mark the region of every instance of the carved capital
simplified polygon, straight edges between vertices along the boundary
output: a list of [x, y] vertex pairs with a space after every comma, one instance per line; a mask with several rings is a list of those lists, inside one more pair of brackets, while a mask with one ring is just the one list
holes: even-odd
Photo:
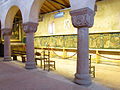
[[28, 22], [23, 24], [23, 29], [25, 33], [27, 33], [36, 32], [37, 30], [38, 23]]
[[5, 28], [1, 30], [2, 32], [3, 37], [5, 35], [11, 35], [12, 33], [12, 29], [6, 28]]
[[94, 20], [94, 15], [95, 15], [94, 11], [87, 7], [85, 8], [84, 8], [76, 10], [71, 11], [70, 14], [72, 17], [72, 22], [73, 26], [77, 28], [88, 27], [88, 28], [93, 26]]

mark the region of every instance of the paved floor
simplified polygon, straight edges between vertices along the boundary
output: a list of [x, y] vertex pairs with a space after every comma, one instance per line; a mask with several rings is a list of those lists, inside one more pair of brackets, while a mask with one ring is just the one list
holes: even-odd
[[23, 68], [16, 65], [13, 64], [15, 63], [9, 62], [0, 62], [0, 90], [90, 90], [86, 88], [75, 84], [66, 80], [59, 76], [51, 73], [45, 72], [43, 70], [41, 71], [37, 69], [33, 70], [26, 70]]
[[[76, 62], [75, 60], [61, 59], [53, 59], [57, 61], [56, 62], [57, 70], [49, 72], [43, 70], [39, 68], [34, 70], [28, 70], [24, 69], [24, 64], [19, 62], [14, 61], [10, 62], [0, 62], [0, 90], [58, 90], [90, 90], [88, 89], [95, 90], [113, 90], [114, 87], [114, 90], [119, 90], [120, 82], [119, 75], [119, 67], [116, 67], [114, 68], [108, 65], [108, 66], [100, 64], [98, 65], [99, 64], [94, 65], [96, 66], [96, 77], [97, 78], [93, 79], [93, 83], [92, 85], [88, 87], [84, 87], [73, 83], [74, 75], [76, 66]], [[117, 77], [111, 79], [110, 77], [115, 73], [113, 77], [117, 74]], [[114, 85], [115, 87], [112, 86]], [[111, 72], [113, 71], [113, 73]], [[109, 87], [106, 87], [107, 86]]]
[[[93, 82], [96, 83], [98, 83], [107, 87], [114, 90], [120, 90], [120, 66], [111, 65], [105, 64], [98, 64], [92, 63], [92, 65], [95, 65], [96, 71], [96, 76], [97, 77], [93, 78]], [[57, 70], [55, 72], [60, 74], [61, 75], [62, 75], [68, 79], [72, 81], [74, 78], [74, 74], [76, 71], [76, 60], [72, 59], [53, 59], [56, 60], [57, 64], [56, 67], [57, 65]], [[65, 68], [62, 68], [63, 67]]]

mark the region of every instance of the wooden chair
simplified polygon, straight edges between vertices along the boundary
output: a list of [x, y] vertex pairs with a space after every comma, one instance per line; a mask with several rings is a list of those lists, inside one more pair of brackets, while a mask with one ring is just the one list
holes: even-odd
[[89, 72], [94, 79], [95, 77], [95, 66], [92, 66], [91, 63], [91, 56], [90, 54], [89, 61]]
[[40, 63], [41, 69], [43, 65], [42, 62], [43, 61], [46, 59], [40, 54], [42, 53], [36, 52], [35, 55], [35, 61], [37, 66], [37, 60], [41, 61], [40, 62]]
[[51, 51], [48, 50], [44, 51], [44, 58], [46, 58], [44, 61], [44, 70], [46, 70], [46, 67], [49, 72], [51, 68], [54, 68], [54, 71], [56, 69], [55, 65], [55, 61], [51, 60], [50, 59], [50, 52]]

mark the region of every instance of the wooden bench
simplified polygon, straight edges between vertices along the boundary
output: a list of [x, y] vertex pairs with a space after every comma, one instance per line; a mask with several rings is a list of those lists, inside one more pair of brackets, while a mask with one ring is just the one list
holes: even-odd
[[13, 57], [13, 60], [17, 60], [17, 56], [21, 56], [22, 60], [22, 62], [25, 62], [26, 54], [26, 52], [24, 51], [12, 50], [11, 56]]
[[91, 56], [90, 54], [89, 61], [89, 72], [91, 76], [91, 77], [95, 78], [95, 66], [91, 65]]

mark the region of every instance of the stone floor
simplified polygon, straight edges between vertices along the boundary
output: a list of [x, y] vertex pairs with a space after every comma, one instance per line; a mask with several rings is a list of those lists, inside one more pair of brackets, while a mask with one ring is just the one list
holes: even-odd
[[[116, 90], [120, 90], [120, 66], [105, 64], [98, 64], [92, 63], [93, 66], [94, 64], [96, 71], [95, 70], [96, 74], [96, 77], [94, 78], [92, 78], [94, 83], [98, 83], [109, 88], [110, 89]], [[55, 72], [59, 74], [72, 81], [74, 78], [74, 74], [76, 71], [76, 60], [72, 59], [53, 59], [56, 60], [57, 64], [56, 67], [57, 65], [57, 70]]]
[[[99, 64], [94, 64], [96, 67], [96, 77], [97, 78], [93, 79], [93, 83], [92, 85], [88, 87], [84, 87], [73, 83], [74, 75], [76, 67], [76, 61], [72, 59], [62, 59], [54, 58], [52, 59], [56, 61], [57, 70], [49, 72], [45, 71], [42, 71], [44, 70], [40, 68], [33, 70], [28, 70], [24, 69], [24, 64], [18, 61], [6, 62], [0, 62], [0, 90], [57, 90], [55, 89], [62, 90], [88, 90], [86, 89], [95, 90], [120, 90], [120, 77], [119, 79], [120, 73], [120, 67], [111, 65]], [[37, 63], [39, 64], [39, 62]], [[39, 67], [39, 65], [37, 66]]]
[[36, 69], [32, 70], [26, 70], [22, 67], [20, 67], [16, 65], [12, 62], [0, 62], [0, 90], [89, 90], [89, 89], [73, 83], [68, 80], [65, 79], [58, 75], [46, 72], [45, 71]]

